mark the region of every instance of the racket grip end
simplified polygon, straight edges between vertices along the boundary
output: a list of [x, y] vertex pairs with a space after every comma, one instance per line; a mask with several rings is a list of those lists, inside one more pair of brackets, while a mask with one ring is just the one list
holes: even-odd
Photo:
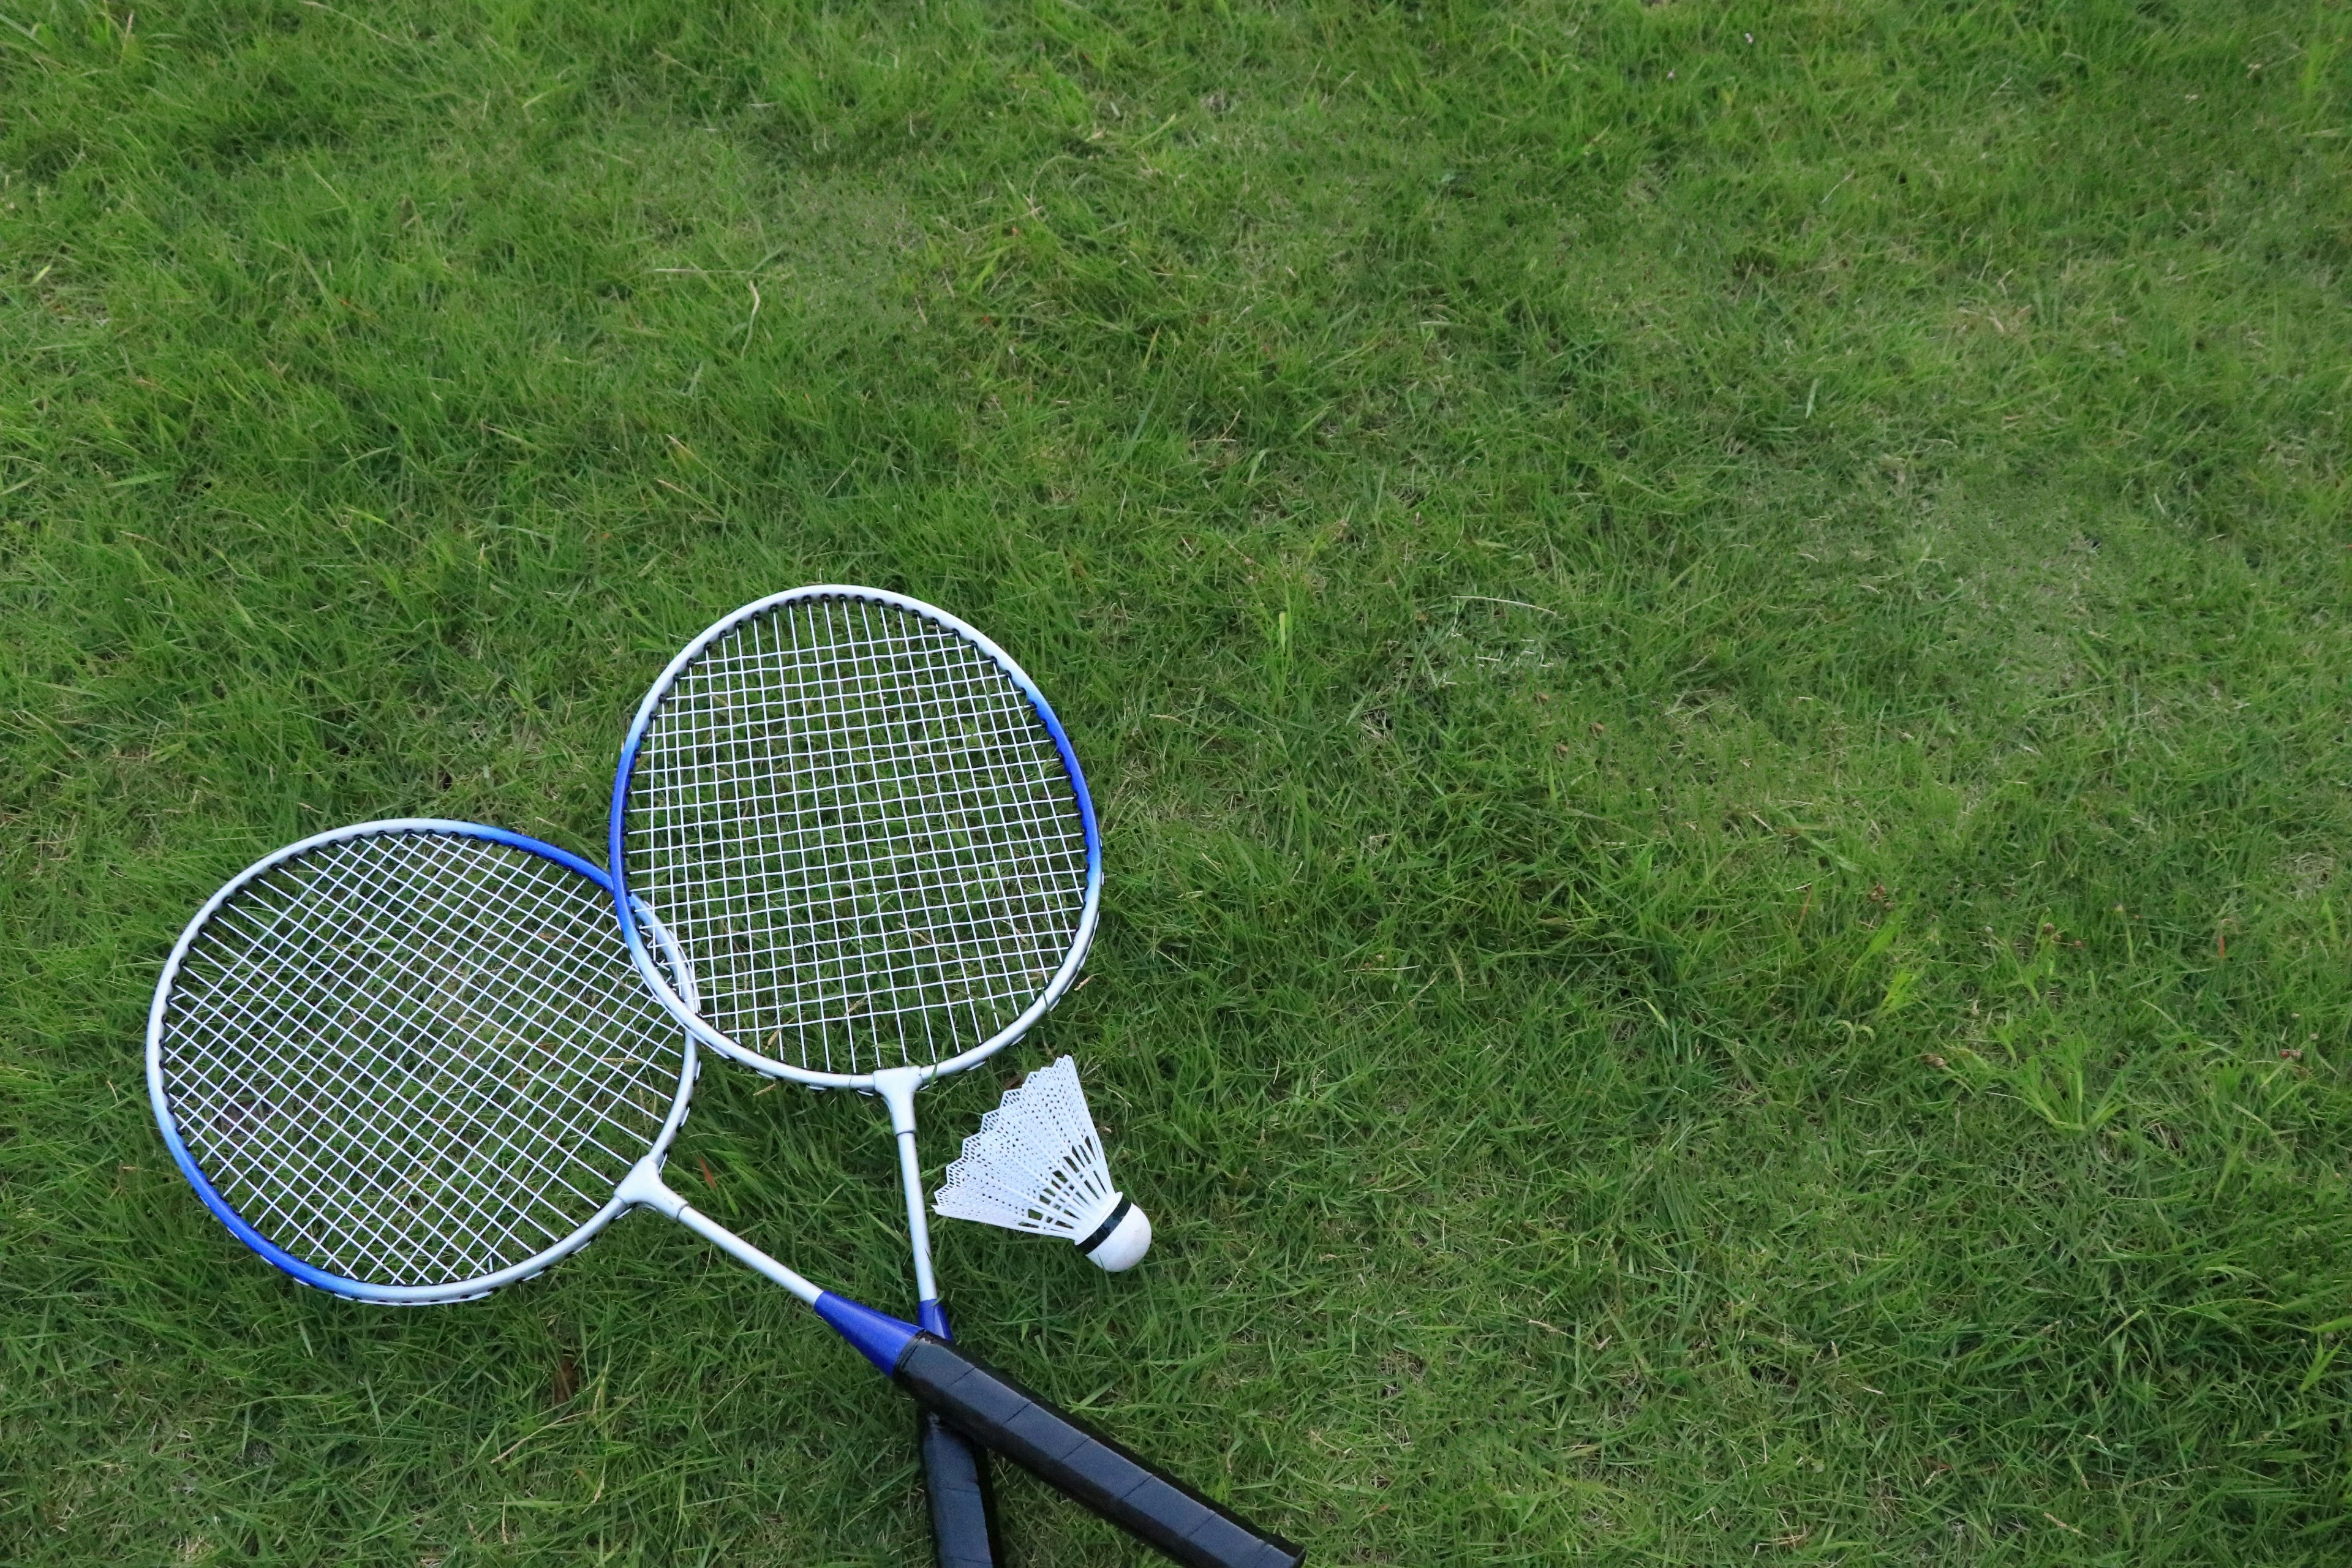
[[927, 1409], [918, 1412], [919, 1441], [938, 1568], [997, 1568], [1005, 1562], [985, 1459], [982, 1453], [935, 1413]]
[[1125, 1448], [935, 1335], [918, 1332], [905, 1344], [891, 1374], [920, 1405], [967, 1436], [1007, 1457], [1074, 1500], [1191, 1568], [1299, 1568], [1304, 1552], [1287, 1541], [1263, 1533], [1230, 1511], [1143, 1461]]

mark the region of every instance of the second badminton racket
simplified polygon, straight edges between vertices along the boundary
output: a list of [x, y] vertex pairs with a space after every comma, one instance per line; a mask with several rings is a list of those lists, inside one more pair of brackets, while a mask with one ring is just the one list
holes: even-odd
[[[644, 700], [625, 740], [611, 800], [609, 854], [620, 909], [642, 905], [679, 944], [701, 987], [692, 1001], [667, 982], [658, 953], [633, 929], [631, 950], [648, 984], [702, 1044], [773, 1078], [879, 1094], [891, 1114], [922, 1325], [945, 1338], [949, 1331], [932, 1263], [916, 1135], [915, 1090], [987, 1058], [1031, 1027], [1073, 983], [1097, 924], [1101, 876], [1098, 832], [1083, 775], [1063, 728], [1030, 677], [984, 634], [937, 607], [882, 590], [824, 584], [772, 595], [732, 613], [698, 637], [669, 664]], [[981, 1568], [995, 1555], [984, 1468], [951, 1434], [927, 1421], [919, 1436], [941, 1568]]]

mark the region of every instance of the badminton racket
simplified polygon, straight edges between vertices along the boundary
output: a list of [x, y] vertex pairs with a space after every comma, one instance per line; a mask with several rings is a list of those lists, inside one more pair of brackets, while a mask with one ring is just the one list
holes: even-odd
[[[661, 1164], [688, 1110], [698, 1063], [693, 1043], [647, 994], [612, 922], [610, 880], [583, 859], [515, 834], [459, 823], [408, 819], [339, 828], [277, 851], [234, 879], [203, 906], [168, 955], [150, 1013], [146, 1061], [154, 1111], [173, 1157], [208, 1208], [247, 1246], [301, 1282], [362, 1302], [424, 1304], [469, 1300], [536, 1273], [583, 1246], [622, 1212], [640, 1205], [670, 1216], [796, 1296], [929, 1412], [1181, 1562], [1204, 1568], [1285, 1568], [1301, 1557], [925, 1330], [823, 1289], [694, 1209], [661, 1179]], [[637, 933], [660, 954], [665, 983], [690, 1002], [698, 994], [691, 967], [667, 931], [644, 921]]]
[[[909, 597], [869, 588], [821, 585], [771, 595], [730, 614], [693, 640], [663, 672], [642, 703], [624, 745], [613, 793], [608, 850], [620, 909], [642, 906], [681, 948], [701, 987], [698, 999], [683, 995], [637, 922], [625, 918], [633, 956], [654, 991], [700, 1043], [775, 1079], [877, 1093], [887, 1104], [897, 1145], [921, 1324], [944, 1339], [950, 1332], [931, 1260], [913, 1101], [919, 1087], [982, 1062], [1025, 1032], [1072, 984], [1097, 924], [1101, 875], [1098, 832], [1083, 775], [1063, 729], [1030, 677], [988, 637], [951, 615]], [[979, 1457], [927, 1417], [919, 1434], [940, 1564], [977, 1568], [993, 1558], [994, 1524]]]

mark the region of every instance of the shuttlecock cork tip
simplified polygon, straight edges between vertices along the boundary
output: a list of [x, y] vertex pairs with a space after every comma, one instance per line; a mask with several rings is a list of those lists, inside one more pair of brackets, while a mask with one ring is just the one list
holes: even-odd
[[1131, 1268], [1144, 1257], [1151, 1244], [1151, 1226], [1146, 1213], [1122, 1195], [1118, 1205], [1091, 1237], [1079, 1241], [1080, 1250], [1092, 1261], [1108, 1272], [1120, 1272]]

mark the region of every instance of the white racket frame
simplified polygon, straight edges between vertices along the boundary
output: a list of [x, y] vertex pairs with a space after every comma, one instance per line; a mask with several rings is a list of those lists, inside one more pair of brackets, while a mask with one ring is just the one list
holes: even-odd
[[[765, 596], [730, 613], [693, 639], [668, 664], [645, 697], [627, 732], [616, 771], [608, 821], [608, 857], [615, 906], [636, 968], [656, 997], [698, 1043], [764, 1075], [822, 1089], [848, 1089], [881, 1096], [888, 1109], [898, 1153], [919, 1296], [928, 1317], [938, 1302], [917, 1142], [913, 1095], [924, 1083], [952, 1075], [990, 1058], [1027, 1032], [1074, 985], [1098, 924], [1102, 873], [1100, 834], [1090, 794], [1066, 732], [1039, 688], [1016, 661], [984, 633], [945, 610], [902, 594], [858, 585], [812, 584]], [[800, 602], [845, 599], [883, 605], [916, 616], [963, 639], [984, 654], [1020, 690], [1051, 737], [1071, 785], [1079, 810], [1087, 853], [1087, 882], [1078, 925], [1064, 959], [1030, 1005], [994, 1035], [944, 1061], [844, 1074], [786, 1063], [741, 1044], [701, 1017], [698, 1005], [672, 988], [627, 911], [633, 908], [650, 921], [652, 913], [629, 891], [625, 842], [629, 790], [646, 733], [680, 677], [711, 645], [747, 622]]]

